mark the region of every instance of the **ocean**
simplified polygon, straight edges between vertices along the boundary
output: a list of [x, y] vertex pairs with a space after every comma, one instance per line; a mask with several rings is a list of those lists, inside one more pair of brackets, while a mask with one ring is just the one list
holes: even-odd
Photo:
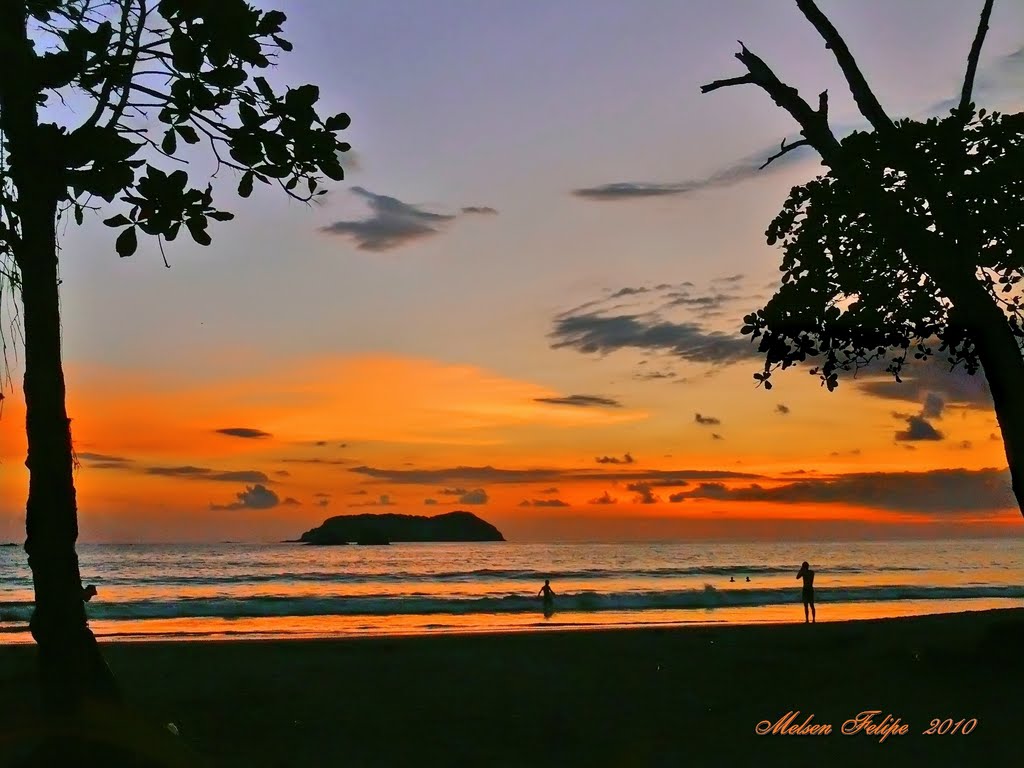
[[[814, 570], [818, 621], [895, 616], [1024, 606], [1024, 542], [1018, 539], [805, 543], [394, 544], [389, 546], [314, 547], [295, 544], [84, 544], [79, 547], [83, 582], [97, 585], [98, 595], [87, 606], [91, 626], [100, 638], [123, 640], [313, 637], [747, 623], [804, 621], [796, 570], [807, 559]], [[32, 581], [22, 548], [0, 546], [0, 643], [30, 642], [27, 625], [32, 609]], [[536, 593], [548, 578], [556, 594], [553, 614], [545, 616]]]

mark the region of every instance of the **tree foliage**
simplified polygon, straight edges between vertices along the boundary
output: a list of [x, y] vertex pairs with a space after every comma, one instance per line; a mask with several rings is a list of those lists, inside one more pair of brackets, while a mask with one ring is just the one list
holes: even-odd
[[[858, 370], [888, 355], [886, 370], [898, 377], [911, 351], [917, 360], [942, 352], [951, 366], [962, 364], [972, 374], [980, 367], [975, 340], [934, 273], [944, 275], [953, 267], [966, 279], [978, 279], [1005, 313], [1007, 322], [1018, 340], [1024, 340], [1024, 309], [1019, 288], [1024, 272], [1024, 132], [1024, 114], [975, 113], [973, 106], [966, 114], [955, 108], [946, 119], [896, 121], [892, 133], [856, 132], [840, 142], [844, 166], [855, 165], [880, 182], [869, 194], [884, 194], [889, 207], [884, 214], [864, 196], [864, 186], [834, 170], [794, 189], [766, 233], [768, 244], [783, 247], [782, 285], [765, 307], [745, 317], [742, 333], [760, 338], [759, 351], [765, 354], [765, 370], [754, 377], [769, 389], [771, 372], [815, 357], [821, 362], [811, 370], [831, 390], [838, 385], [839, 372]], [[892, 227], [909, 225], [934, 236], [934, 248], [922, 258], [909, 258], [905, 244], [892, 236]], [[892, 207], [903, 213], [902, 221], [893, 221]], [[955, 241], [954, 250], [939, 245]]]
[[[0, 241], [7, 276], [16, 282], [19, 233], [18, 186], [11, 181], [17, 170], [11, 163], [32, 163], [57, 197], [62, 216], [70, 212], [80, 225], [88, 211], [114, 207], [104, 223], [118, 230], [115, 249], [122, 258], [135, 253], [141, 234], [172, 242], [184, 228], [199, 245], [211, 244], [210, 221], [228, 221], [233, 215], [216, 204], [212, 183], [189, 174], [189, 164], [204, 147], [212, 157], [214, 178], [226, 167], [237, 174], [237, 194], [248, 198], [256, 182], [279, 185], [288, 195], [305, 202], [323, 193], [322, 178], [343, 179], [340, 154], [350, 147], [337, 136], [351, 122], [345, 113], [322, 117], [317, 111], [320, 92], [314, 84], [278, 90], [257, 72], [271, 66], [278, 54], [293, 47], [282, 35], [285, 13], [257, 10], [242, 0], [30, 0], [25, 3], [33, 45], [18, 76], [26, 78], [41, 115], [36, 137], [47, 149], [45, 156], [0, 156]], [[10, 143], [12, 127], [0, 119], [6, 145]], [[68, 116], [79, 118], [75, 124], [65, 124]]]

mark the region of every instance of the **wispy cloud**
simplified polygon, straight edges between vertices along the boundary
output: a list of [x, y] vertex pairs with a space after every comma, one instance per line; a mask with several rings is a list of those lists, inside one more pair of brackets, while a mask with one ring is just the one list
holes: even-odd
[[611, 497], [608, 491], [606, 491], [600, 496], [589, 500], [588, 504], [599, 505], [609, 505], [617, 503], [617, 498]]
[[[387, 195], [376, 194], [362, 187], [352, 187], [351, 192], [364, 200], [369, 208], [368, 216], [355, 220], [339, 220], [321, 228], [322, 232], [348, 238], [361, 250], [380, 252], [396, 248], [440, 233], [445, 226], [456, 218], [455, 214], [436, 213]], [[461, 215], [496, 215], [496, 209], [488, 206], [466, 206], [461, 209]]]
[[576, 407], [622, 407], [622, 403], [614, 399], [600, 396], [583, 394], [574, 394], [568, 396], [535, 398], [535, 402]]
[[164, 467], [144, 467], [144, 473], [151, 475], [218, 482], [268, 483], [270, 481], [266, 474], [260, 471], [252, 470], [215, 470], [210, 468], [190, 466]]
[[559, 499], [525, 499], [518, 504], [518, 506], [523, 507], [554, 508], [569, 507], [571, 504]]
[[695, 416], [694, 420], [696, 424], [708, 426], [715, 425], [720, 425], [721, 423], [720, 419], [710, 416], [705, 416], [698, 412]]
[[222, 428], [215, 430], [215, 432], [224, 435], [238, 438], [249, 439], [263, 439], [273, 437], [270, 433], [255, 428], [239, 427], [232, 427], [228, 428]]
[[394, 469], [359, 466], [348, 470], [382, 482], [436, 486], [461, 482], [488, 484], [522, 483], [570, 481], [646, 481], [652, 484], [684, 484], [688, 481], [719, 479], [758, 479], [761, 475], [725, 470], [617, 470], [602, 472], [591, 469], [558, 469], [554, 468], [512, 469], [497, 468], [489, 466], [477, 467], [464, 466], [436, 469]]

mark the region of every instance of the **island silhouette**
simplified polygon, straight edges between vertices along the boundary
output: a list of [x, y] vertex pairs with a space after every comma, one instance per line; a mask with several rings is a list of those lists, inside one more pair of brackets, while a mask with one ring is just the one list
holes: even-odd
[[480, 542], [505, 541], [504, 537], [495, 526], [467, 511], [455, 511], [434, 516], [419, 516], [393, 513], [344, 515], [329, 518], [319, 526], [303, 533], [297, 542], [311, 545], [386, 544], [393, 542]]

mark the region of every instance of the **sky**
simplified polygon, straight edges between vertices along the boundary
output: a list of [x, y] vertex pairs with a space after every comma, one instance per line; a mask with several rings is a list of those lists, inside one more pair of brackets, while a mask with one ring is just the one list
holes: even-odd
[[[205, 541], [290, 539], [332, 515], [379, 511], [429, 515], [465, 508], [494, 523], [510, 540], [797, 539], [1020, 535], [1024, 527], [1009, 490], [1005, 454], [984, 382], [931, 364], [909, 369], [902, 385], [878, 374], [845, 381], [831, 394], [801, 368], [776, 376], [773, 391], [754, 388], [759, 356], [737, 329], [775, 290], [782, 252], [765, 244], [764, 231], [791, 188], [821, 171], [812, 154], [795, 152], [763, 172], [752, 171], [798, 130], [761, 90], [743, 86], [701, 95], [699, 85], [744, 71], [734, 57], [741, 40], [807, 97], [829, 89], [831, 123], [842, 133], [862, 124], [831, 55], [793, 3], [756, 1], [460, 0], [274, 0], [256, 5], [286, 11], [285, 35], [296, 47], [268, 77], [276, 85], [318, 84], [324, 113], [348, 112], [346, 179], [312, 208], [260, 188], [248, 201], [233, 198], [231, 176], [213, 182], [234, 222], [214, 225], [208, 249], [179, 238], [168, 251], [169, 270], [152, 242], [120, 260], [99, 217], [61, 227], [63, 337], [82, 541]], [[822, 1], [890, 115], [920, 118], [946, 112], [959, 90], [981, 3], [958, 0]], [[1019, 112], [1024, 91], [1024, 5], [998, 1], [978, 76], [978, 105]], [[0, 415], [0, 541], [22, 539], [27, 482], [20, 358], [14, 355]]]

